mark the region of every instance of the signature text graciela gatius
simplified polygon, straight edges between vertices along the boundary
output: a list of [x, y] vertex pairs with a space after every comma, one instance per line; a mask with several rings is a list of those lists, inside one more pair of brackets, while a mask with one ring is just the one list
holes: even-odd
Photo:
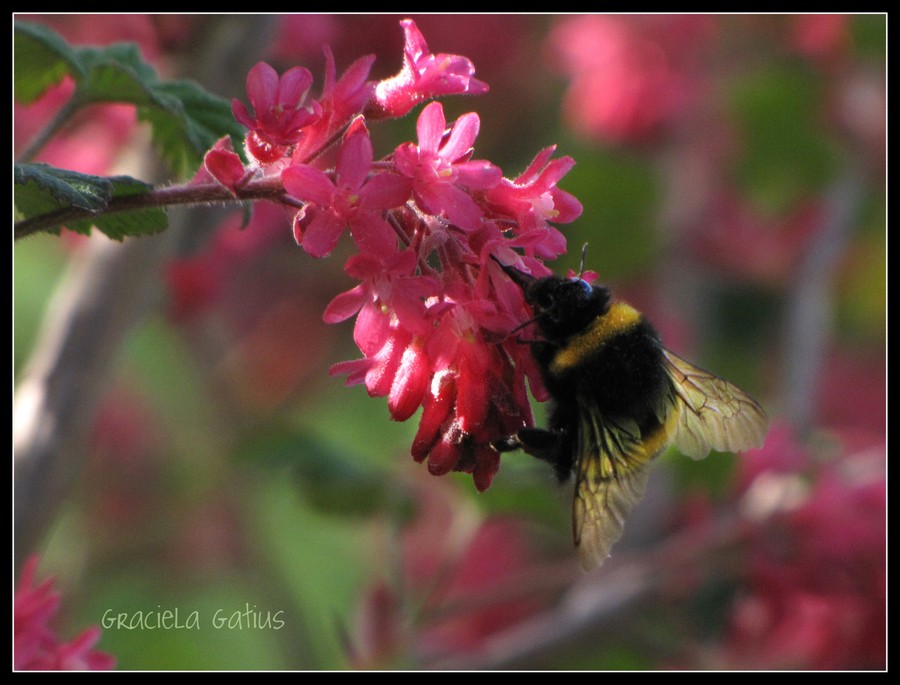
[[256, 605], [245, 604], [244, 609], [218, 609], [204, 618], [199, 610], [184, 611], [176, 607], [170, 609], [159, 606], [154, 610], [143, 610], [119, 612], [109, 609], [104, 612], [101, 623], [103, 628], [109, 630], [201, 630], [203, 626], [218, 630], [280, 630], [285, 624], [284, 611], [259, 610]]

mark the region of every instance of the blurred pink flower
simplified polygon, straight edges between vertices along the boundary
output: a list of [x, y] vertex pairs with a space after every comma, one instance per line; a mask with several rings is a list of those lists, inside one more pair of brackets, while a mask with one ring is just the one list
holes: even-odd
[[850, 39], [850, 25], [851, 15], [845, 14], [831, 13], [833, 14], [802, 14], [791, 17], [790, 43], [793, 48], [805, 56], [820, 61], [826, 61], [842, 55], [849, 45]]
[[257, 258], [281, 238], [286, 238], [285, 224], [286, 218], [284, 211], [275, 205], [267, 203], [257, 203], [249, 224], [244, 227], [242, 217], [235, 216], [223, 221], [209, 244], [195, 254], [172, 260], [166, 267], [164, 275], [169, 296], [168, 315], [175, 322], [186, 323], [200, 316], [217, 303], [236, 273], [241, 267]]
[[640, 143], [658, 135], [696, 98], [698, 90], [696, 59], [708, 42], [711, 31], [710, 18], [693, 15], [614, 16], [591, 15], [567, 17], [558, 23], [551, 34], [548, 44], [561, 69], [572, 81], [564, 103], [564, 114], [572, 126], [582, 134], [615, 143]]
[[415, 517], [401, 530], [399, 578], [375, 581], [361, 599], [351, 654], [355, 666], [361, 668], [388, 668], [405, 660], [438, 659], [454, 655], [473, 655], [492, 636], [510, 628], [540, 610], [550, 599], [552, 592], [543, 593], [528, 582], [536, 560], [525, 525], [520, 520], [498, 517], [479, 521], [459, 498], [459, 492], [441, 482], [431, 481], [417, 485]]
[[706, 221], [696, 227], [688, 237], [688, 244], [696, 255], [705, 262], [730, 275], [765, 285], [779, 286], [791, 279], [811, 240], [822, 223], [822, 208], [816, 203], [805, 203], [781, 216], [767, 217], [744, 200], [728, 192], [722, 192], [715, 199]]
[[[729, 635], [724, 648], [727, 668], [883, 669], [886, 662], [886, 493], [883, 445], [833, 457], [827, 461], [817, 461], [784, 430], [776, 429], [764, 448], [746, 453], [740, 463], [749, 462], [742, 480], [742, 506], [750, 522], [744, 571], [744, 590], [734, 604]], [[769, 464], [760, 470], [758, 462]]]
[[53, 590], [53, 580], [49, 579], [35, 586], [38, 558], [33, 556], [25, 562], [14, 600], [14, 670], [109, 670], [115, 667], [115, 659], [110, 655], [93, 649], [101, 635], [99, 627], [89, 627], [68, 643], [60, 641], [48, 624], [58, 611], [60, 603], [59, 593]]

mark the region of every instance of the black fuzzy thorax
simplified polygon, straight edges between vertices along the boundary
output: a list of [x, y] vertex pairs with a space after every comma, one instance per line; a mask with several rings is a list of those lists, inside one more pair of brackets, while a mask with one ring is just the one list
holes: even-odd
[[549, 422], [549, 428], [561, 438], [552, 460], [558, 477], [563, 481], [568, 477], [577, 456], [574, 442], [578, 431], [579, 412], [588, 407], [599, 416], [600, 421], [619, 423], [624, 419], [636, 423], [642, 435], [649, 435], [661, 426], [658, 409], [671, 391], [671, 382], [665, 369], [662, 349], [657, 332], [649, 322], [641, 317], [630, 325], [616, 331], [600, 342], [574, 366], [554, 370], [553, 362], [559, 352], [571, 344], [572, 336], [562, 340], [544, 340], [532, 343], [532, 352], [541, 370], [544, 383], [553, 401]]

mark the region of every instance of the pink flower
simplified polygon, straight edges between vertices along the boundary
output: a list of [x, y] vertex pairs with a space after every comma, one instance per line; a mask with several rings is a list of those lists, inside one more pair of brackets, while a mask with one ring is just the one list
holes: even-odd
[[454, 470], [472, 473], [478, 490], [488, 489], [499, 467], [499, 455], [489, 444], [499, 436], [509, 435], [533, 421], [525, 389], [523, 367], [513, 362], [523, 347], [510, 340], [506, 346], [489, 340], [488, 332], [505, 317], [468, 287], [457, 274], [445, 287], [447, 304], [428, 341], [427, 353], [432, 365], [431, 381], [424, 399], [424, 409], [411, 454], [419, 462], [427, 457], [429, 471], [436, 476]]
[[194, 183], [204, 182], [207, 178], [211, 177], [226, 187], [236, 196], [238, 188], [250, 177], [239, 156], [234, 151], [229, 137], [225, 136], [216, 143], [206, 154], [204, 158], [204, 163], [193, 180]]
[[324, 320], [331, 322], [342, 321], [358, 312], [354, 334], [355, 341], [366, 358], [337, 364], [331, 370], [332, 374], [347, 373], [350, 385], [364, 382], [370, 396], [387, 396], [391, 417], [395, 420], [406, 420], [418, 409], [427, 386], [430, 370], [423, 343], [430, 334], [432, 328], [423, 302], [437, 291], [437, 282], [432, 278], [414, 275], [416, 264], [415, 253], [407, 250], [384, 260], [372, 255], [358, 255], [349, 259], [345, 270], [363, 281], [359, 286], [338, 296], [326, 309]]
[[374, 84], [367, 79], [375, 58], [371, 55], [357, 59], [337, 80], [335, 63], [331, 51], [326, 49], [325, 54], [326, 58], [325, 81], [320, 101], [321, 115], [307, 129], [306, 133], [295, 147], [292, 157], [294, 163], [306, 163], [320, 152], [323, 145], [328, 143], [354, 116], [358, 116], [372, 96]]
[[770, 217], [757, 210], [746, 200], [726, 191], [719, 194], [710, 208], [708, 220], [694, 227], [688, 238], [688, 243], [698, 258], [734, 278], [779, 286], [791, 280], [803, 255], [822, 223], [822, 207], [812, 203], [801, 204], [780, 216]]
[[464, 115], [457, 120], [444, 141], [445, 119], [441, 103], [432, 103], [424, 108], [417, 122], [418, 146], [408, 143], [399, 146], [394, 153], [394, 161], [399, 173], [412, 179], [414, 196], [422, 208], [436, 216], [445, 215], [451, 223], [468, 230], [477, 228], [483, 216], [483, 209], [465, 189], [482, 192], [498, 184], [501, 177], [500, 169], [486, 161], [468, 160], [480, 125], [478, 114], [472, 113]]
[[386, 257], [396, 252], [397, 234], [382, 216], [383, 210], [403, 205], [410, 195], [411, 184], [408, 179], [386, 172], [377, 173], [369, 179], [373, 157], [372, 145], [367, 131], [363, 125], [349, 131], [339, 151], [334, 182], [322, 171], [306, 164], [293, 165], [282, 172], [285, 189], [293, 196], [308, 203], [301, 235], [297, 236], [305, 251], [315, 257], [325, 256], [332, 251], [344, 229], [349, 228], [360, 250]]
[[283, 154], [283, 148], [297, 143], [302, 134], [302, 129], [310, 124], [321, 115], [321, 106], [316, 101], [306, 104], [306, 97], [312, 82], [312, 75], [307, 69], [299, 67], [292, 68], [279, 78], [277, 72], [268, 64], [259, 61], [250, 71], [247, 78], [247, 93], [255, 113], [252, 118], [243, 103], [235, 98], [232, 103], [233, 113], [238, 122], [250, 129], [247, 140], [248, 151], [260, 161], [266, 163], [276, 160]]
[[518, 241], [523, 247], [527, 244], [534, 254], [543, 259], [554, 259], [565, 251], [565, 239], [549, 222], [568, 223], [578, 218], [582, 211], [582, 205], [574, 196], [558, 188], [556, 184], [565, 176], [575, 163], [571, 157], [550, 160], [556, 146], [551, 146], [541, 151], [525, 171], [514, 180], [503, 178], [499, 184], [487, 191], [486, 200], [499, 215], [513, 220], [517, 224], [513, 231], [518, 235], [528, 239]]
[[115, 667], [115, 658], [105, 653], [92, 650], [100, 638], [100, 629], [95, 626], [86, 629], [69, 643], [60, 642], [48, 624], [59, 608], [60, 600], [59, 594], [52, 589], [53, 582], [51, 578], [38, 586], [34, 586], [38, 557], [31, 557], [25, 562], [14, 602], [14, 669], [19, 670], [109, 670]]
[[397, 75], [376, 85], [374, 106], [366, 114], [372, 118], [387, 117], [399, 117], [409, 112], [418, 103], [437, 96], [453, 94], [481, 94], [487, 92], [488, 85], [474, 77], [475, 67], [469, 59], [458, 55], [446, 54], [431, 54], [425, 40], [414, 21], [408, 19], [400, 22], [405, 34], [403, 67]]
[[[441, 279], [415, 274], [419, 263], [413, 250], [406, 250], [384, 261], [372, 255], [358, 255], [348, 260], [346, 271], [363, 282], [334, 299], [325, 312], [326, 321], [342, 321], [358, 312], [354, 337], [365, 358], [336, 364], [331, 373], [348, 373], [348, 384], [364, 383], [371, 396], [386, 396], [392, 419], [407, 420], [420, 406], [424, 408], [411, 453], [417, 461], [428, 460], [429, 471], [437, 476], [454, 470], [472, 473], [478, 490], [487, 489], [499, 467], [499, 454], [489, 446], [497, 437], [510, 434], [532, 421], [524, 380], [526, 371], [538, 375], [527, 348], [511, 340], [498, 345], [503, 335], [491, 332], [512, 328], [517, 317], [501, 310], [490, 300], [491, 280], [480, 278], [473, 288], [456, 269], [445, 268]], [[511, 306], [522, 308], [521, 292], [516, 300], [509, 299]]]
[[[571, 222], [582, 212], [580, 203], [556, 186], [574, 164], [570, 158], [551, 159], [555, 148], [545, 148], [516, 180], [503, 179], [501, 169], [486, 161], [471, 159], [480, 124], [478, 114], [464, 114], [448, 128], [441, 103], [425, 105], [417, 120], [417, 141], [400, 144], [391, 155], [376, 161], [364, 118], [404, 115], [418, 102], [441, 94], [485, 92], [486, 86], [475, 78], [471, 60], [454, 55], [432, 55], [413, 21], [402, 22], [406, 38], [402, 73], [375, 86], [368, 78], [373, 58], [357, 59], [338, 80], [332, 55], [326, 51], [326, 78], [321, 100], [304, 107], [311, 78], [305, 70], [290, 70], [281, 79], [265, 64], [256, 65], [248, 78], [248, 91], [257, 115], [252, 120], [239, 102], [234, 107], [236, 118], [251, 128], [246, 146], [271, 175], [278, 167], [285, 193], [281, 200], [294, 213], [294, 236], [306, 252], [318, 258], [330, 254], [347, 228], [359, 251], [345, 263], [345, 271], [359, 283], [332, 300], [323, 318], [330, 323], [356, 316], [354, 338], [363, 358], [335, 364], [330, 373], [347, 374], [347, 384], [364, 384], [371, 396], [386, 397], [391, 419], [405, 420], [424, 408], [411, 453], [435, 475], [453, 470], [472, 473], [477, 489], [487, 489], [498, 469], [500, 457], [491, 442], [532, 423], [525, 378], [538, 399], [547, 397], [528, 347], [506, 337], [529, 316], [521, 291], [496, 264], [494, 256], [536, 275], [549, 273], [540, 260], [559, 255], [565, 248], [564, 236], [551, 224]], [[237, 193], [247, 177], [236, 156], [222, 144], [208, 155], [204, 172]], [[171, 275], [189, 299], [215, 298], [217, 273], [213, 269], [189, 268]]]

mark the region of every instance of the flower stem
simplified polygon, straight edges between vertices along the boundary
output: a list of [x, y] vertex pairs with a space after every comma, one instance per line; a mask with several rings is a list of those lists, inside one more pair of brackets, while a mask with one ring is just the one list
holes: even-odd
[[99, 216], [148, 208], [213, 203], [223, 203], [265, 199], [279, 201], [284, 195], [284, 189], [279, 177], [266, 177], [249, 183], [234, 194], [228, 189], [218, 183], [192, 184], [159, 188], [143, 193], [112, 198], [104, 211], [96, 214], [81, 208], [66, 207], [23, 220], [14, 226], [14, 236], [16, 240], [72, 222]]

